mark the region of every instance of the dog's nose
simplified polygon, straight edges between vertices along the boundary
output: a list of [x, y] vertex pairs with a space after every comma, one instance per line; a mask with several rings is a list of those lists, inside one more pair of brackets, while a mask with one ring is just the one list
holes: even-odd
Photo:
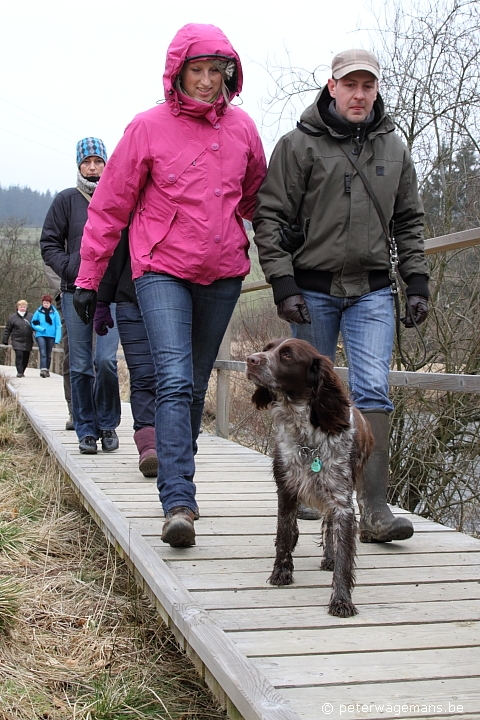
[[254, 355], [248, 356], [246, 361], [248, 366], [254, 366], [260, 364], [260, 357], [256, 354], [252, 354]]

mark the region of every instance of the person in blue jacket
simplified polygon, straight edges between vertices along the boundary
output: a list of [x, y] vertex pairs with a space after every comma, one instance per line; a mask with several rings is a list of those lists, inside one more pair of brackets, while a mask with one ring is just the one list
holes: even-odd
[[32, 317], [31, 324], [34, 331], [37, 344], [39, 348], [40, 358], [40, 377], [45, 378], [50, 376], [49, 370], [53, 346], [61, 341], [62, 335], [60, 315], [53, 305], [53, 297], [47, 294], [42, 296], [42, 303]]

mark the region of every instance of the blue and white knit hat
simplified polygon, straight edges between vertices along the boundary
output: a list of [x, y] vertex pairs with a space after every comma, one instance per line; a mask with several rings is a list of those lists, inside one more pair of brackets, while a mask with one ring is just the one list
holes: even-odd
[[104, 143], [101, 139], [93, 137], [86, 137], [78, 142], [76, 147], [77, 167], [80, 167], [80, 165], [86, 158], [94, 156], [101, 158], [106, 163], [107, 159], [107, 155]]

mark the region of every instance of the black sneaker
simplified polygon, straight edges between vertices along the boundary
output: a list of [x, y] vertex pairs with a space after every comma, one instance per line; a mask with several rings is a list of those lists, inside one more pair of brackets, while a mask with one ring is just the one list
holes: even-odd
[[97, 454], [97, 448], [96, 439], [92, 436], [86, 436], [80, 441], [79, 446], [80, 453], [85, 454]]
[[102, 450], [105, 452], [111, 452], [117, 450], [119, 446], [119, 440], [115, 430], [105, 430], [101, 432], [101, 440]]
[[68, 431], [72, 431], [75, 429], [74, 424], [73, 418], [70, 412], [68, 420], [66, 421], [65, 428]]

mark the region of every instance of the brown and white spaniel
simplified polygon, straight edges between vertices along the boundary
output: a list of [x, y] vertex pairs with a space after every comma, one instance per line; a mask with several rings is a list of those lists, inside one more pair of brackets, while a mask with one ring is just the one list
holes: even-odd
[[300, 501], [311, 507], [318, 508], [323, 515], [322, 530], [324, 552], [320, 568], [333, 571], [332, 592], [328, 607], [328, 613], [342, 618], [357, 614], [351, 595], [355, 582], [355, 549], [356, 521], [352, 495], [356, 481], [373, 447], [373, 438], [369, 425], [360, 412], [351, 403], [330, 359], [320, 354], [308, 342], [297, 339], [275, 339], [260, 352], [247, 357], [247, 377], [258, 386], [251, 399], [259, 409], [269, 408], [276, 428], [273, 470], [278, 496], [278, 510], [275, 563], [269, 582], [274, 585], [287, 585], [293, 582], [293, 563], [292, 554], [298, 539], [297, 506]]

